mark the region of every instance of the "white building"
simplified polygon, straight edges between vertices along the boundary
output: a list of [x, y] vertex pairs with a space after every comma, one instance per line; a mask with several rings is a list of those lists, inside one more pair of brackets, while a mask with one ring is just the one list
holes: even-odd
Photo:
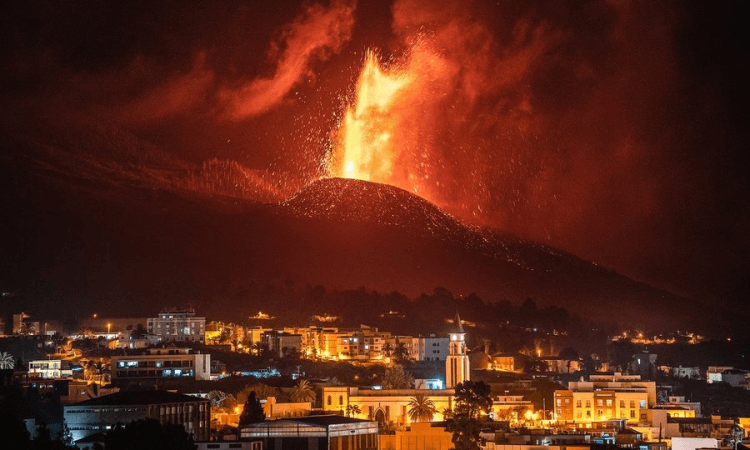
[[72, 377], [72, 371], [68, 364], [63, 365], [63, 361], [59, 360], [35, 360], [29, 362], [29, 374], [35, 377], [46, 379], [54, 379], [66, 377]]
[[450, 340], [446, 337], [436, 337], [433, 333], [428, 337], [423, 337], [421, 336], [413, 339], [414, 343], [413, 346], [414, 358], [418, 361], [445, 361], [449, 354], [449, 346]]
[[210, 354], [190, 353], [190, 349], [184, 348], [156, 348], [149, 350], [147, 354], [112, 357], [112, 380], [133, 380], [175, 378], [183, 378], [199, 380], [210, 380]]
[[195, 317], [195, 311], [189, 310], [165, 310], [161, 312], [157, 318], [148, 318], [147, 323], [148, 334], [159, 336], [163, 341], [179, 341], [204, 342], [205, 336], [205, 317]]

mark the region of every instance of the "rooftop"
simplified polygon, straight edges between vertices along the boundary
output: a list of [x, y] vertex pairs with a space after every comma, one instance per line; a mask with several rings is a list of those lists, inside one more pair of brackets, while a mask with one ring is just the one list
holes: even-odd
[[203, 401], [199, 398], [162, 390], [154, 390], [150, 391], [142, 391], [120, 392], [88, 400], [74, 404], [76, 406], [92, 406], [137, 405], [148, 405], [168, 403], [181, 403]]

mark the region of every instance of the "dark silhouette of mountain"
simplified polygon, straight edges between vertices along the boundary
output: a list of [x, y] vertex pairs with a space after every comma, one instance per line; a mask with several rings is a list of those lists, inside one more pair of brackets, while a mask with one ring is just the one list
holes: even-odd
[[541, 305], [557, 305], [588, 318], [659, 328], [682, 327], [705, 315], [708, 308], [653, 288], [559, 250], [492, 231], [468, 226], [421, 198], [394, 187], [354, 180], [322, 179], [305, 187], [284, 201], [278, 202], [290, 185], [230, 162], [210, 162], [201, 166], [182, 161], [125, 133], [90, 131], [90, 135], [71, 130], [62, 133], [4, 134], [0, 169], [3, 214], [0, 220], [0, 289], [15, 296], [2, 307], [82, 315], [100, 311], [115, 314], [148, 314], [170, 305], [195, 306], [207, 315], [230, 314], [239, 321], [256, 312], [246, 308], [257, 301], [258, 290], [250, 287], [265, 283], [325, 286], [330, 289], [368, 288], [384, 292], [399, 291], [413, 298], [440, 285], [459, 295], [474, 292], [489, 301], [508, 300], [516, 304], [530, 297]]

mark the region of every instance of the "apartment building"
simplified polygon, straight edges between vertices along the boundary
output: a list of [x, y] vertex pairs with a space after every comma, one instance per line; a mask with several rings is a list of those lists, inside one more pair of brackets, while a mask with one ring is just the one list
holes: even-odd
[[554, 406], [555, 416], [558, 421], [587, 424], [618, 419], [624, 419], [629, 425], [648, 421], [648, 410], [656, 404], [656, 389], [655, 382], [641, 380], [639, 375], [623, 375], [619, 373], [611, 375], [591, 375], [588, 380], [576, 382], [570, 382], [567, 390], [556, 390], [554, 397]]
[[112, 382], [119, 381], [170, 378], [183, 378], [199, 380], [209, 380], [211, 363], [210, 354], [193, 353], [187, 348], [156, 348], [150, 349], [144, 354], [139, 355], [117, 356], [112, 357]]
[[188, 309], [184, 310], [172, 309], [163, 310], [156, 318], [147, 318], [147, 325], [148, 333], [154, 335], [158, 336], [164, 341], [177, 341], [204, 342], [205, 338], [205, 317], [196, 317], [194, 310]]

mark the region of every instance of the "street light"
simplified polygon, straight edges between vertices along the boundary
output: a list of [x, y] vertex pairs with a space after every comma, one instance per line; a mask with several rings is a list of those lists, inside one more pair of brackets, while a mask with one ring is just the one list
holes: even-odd
[[110, 334], [111, 323], [107, 323], [107, 334]]

